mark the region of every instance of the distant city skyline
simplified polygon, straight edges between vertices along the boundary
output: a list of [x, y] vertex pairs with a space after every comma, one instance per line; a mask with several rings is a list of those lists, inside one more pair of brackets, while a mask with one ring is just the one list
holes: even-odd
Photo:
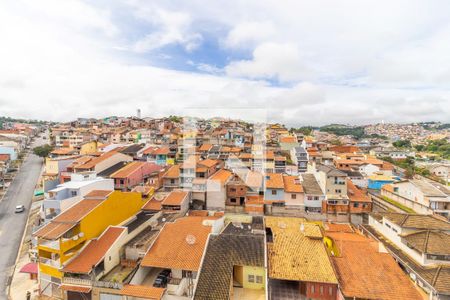
[[288, 126], [342, 124], [405, 123], [427, 121], [450, 122], [450, 47], [450, 1], [346, 1], [334, 6], [328, 1], [229, 1], [225, 3], [198, 1], [98, 1], [94, 3], [80, 0], [57, 1], [53, 0], [18, 0], [0, 2], [0, 69], [0, 114], [11, 117], [65, 121], [79, 117], [99, 117], [116, 114], [134, 115], [139, 107], [143, 116], [157, 117], [182, 114], [187, 109], [202, 107], [215, 110], [218, 114], [230, 107], [241, 108], [243, 116], [251, 114], [251, 109], [267, 109], [269, 122], [280, 122]]

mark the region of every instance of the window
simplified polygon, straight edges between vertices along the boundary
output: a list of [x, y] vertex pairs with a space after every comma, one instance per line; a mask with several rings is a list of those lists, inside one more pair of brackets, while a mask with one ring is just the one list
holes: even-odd
[[291, 194], [291, 199], [296, 199], [296, 196], [298, 195], [294, 194]]
[[341, 191], [340, 189], [336, 189], [335, 191], [338, 195], [339, 193], [340, 195]]
[[273, 195], [276, 195], [277, 193], [277, 191], [275, 190], [271, 190], [271, 194]]
[[320, 197], [316, 196], [315, 195], [314, 200], [319, 200], [319, 198]]
[[256, 283], [263, 283], [263, 277], [261, 276], [256, 276]]
[[255, 276], [253, 275], [248, 275], [248, 282], [254, 283], [255, 281]]
[[320, 295], [323, 295], [324, 291], [323, 287], [324, 286], [320, 285]]
[[353, 205], [353, 207], [357, 208], [359, 205], [359, 203], [355, 202]]
[[230, 202], [232, 203], [236, 203], [236, 198], [230, 198]]
[[172, 184], [174, 184], [175, 183], [175, 179], [171, 179], [170, 182]]
[[313, 285], [311, 285], [311, 292], [312, 294], [315, 293], [315, 286]]
[[234, 188], [230, 188], [230, 192], [236, 192], [236, 189]]
[[74, 191], [75, 190], [71, 191], [71, 193], [72, 197], [77, 196], [77, 191], [76, 190]]

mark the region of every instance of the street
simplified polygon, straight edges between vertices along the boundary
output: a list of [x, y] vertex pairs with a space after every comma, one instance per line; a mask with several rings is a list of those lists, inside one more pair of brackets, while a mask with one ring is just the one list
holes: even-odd
[[[0, 201], [0, 293], [0, 299], [6, 299], [7, 295], [6, 290], [12, 274], [14, 266], [31, 205], [34, 189], [40, 174], [42, 166], [42, 159], [33, 154], [31, 149], [30, 154], [26, 157], [15, 178], [9, 187], [2, 201]], [[22, 204], [26, 207], [25, 212], [16, 214], [14, 211], [16, 206]], [[40, 138], [36, 138], [35, 142], [31, 146], [31, 148], [46, 142]]]

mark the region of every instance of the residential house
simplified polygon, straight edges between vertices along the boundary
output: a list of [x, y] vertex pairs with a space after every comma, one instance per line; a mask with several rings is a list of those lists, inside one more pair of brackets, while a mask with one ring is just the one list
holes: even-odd
[[338, 278], [340, 290], [343, 299], [378, 299], [382, 300], [401, 299], [414, 299], [418, 300], [423, 298], [417, 289], [408, 277], [402, 270], [388, 252], [375, 241], [355, 232], [345, 232], [325, 231], [326, 238], [329, 242], [329, 250], [334, 267]]
[[294, 297], [309, 299], [338, 299], [338, 281], [331, 262], [324, 245], [322, 233], [320, 227], [316, 224], [307, 222], [305, 219], [299, 218], [271, 217], [265, 217], [266, 237], [268, 268], [268, 299], [281, 299], [287, 295]]
[[85, 163], [74, 167], [74, 172], [95, 171], [97, 174], [121, 162], [130, 162], [134, 159], [132, 157], [119, 152], [113, 150], [105, 153], [98, 157], [93, 157], [92, 159]]
[[178, 164], [170, 167], [166, 173], [162, 176], [163, 186], [164, 190], [168, 191], [171, 190], [181, 187], [180, 182], [180, 165]]
[[153, 274], [157, 274], [164, 269], [170, 269], [170, 274], [166, 292], [168, 295], [192, 297], [195, 284], [198, 278], [198, 273], [205, 248], [210, 233], [217, 233], [223, 225], [223, 220], [216, 217], [187, 216], [165, 224], [158, 236], [142, 260], [139, 268], [130, 283], [143, 286], [152, 286]]
[[118, 190], [122, 190], [124, 191], [133, 189], [136, 185], [143, 185], [147, 183], [153, 177], [158, 178], [158, 175], [162, 167], [154, 163], [138, 161], [134, 161], [129, 163], [117, 171], [111, 174], [110, 176], [114, 181], [114, 188]]
[[197, 300], [206, 299], [237, 299], [256, 300], [265, 298], [266, 276], [264, 240], [264, 226], [262, 217], [253, 217], [251, 222], [229, 222], [225, 228], [218, 234], [210, 234], [205, 252], [200, 267], [197, 284], [196, 285], [193, 299]]
[[97, 237], [110, 225], [119, 225], [135, 215], [141, 208], [144, 203], [139, 193], [127, 193], [116, 191], [92, 191], [86, 197], [69, 208], [33, 233], [33, 236], [37, 238], [37, 245], [39, 261], [39, 279], [40, 293], [47, 296], [57, 298], [62, 298], [61, 281], [62, 276], [61, 267], [83, 247], [87, 241]]
[[304, 192], [304, 204], [306, 212], [316, 212], [320, 213], [322, 209], [322, 202], [326, 201], [326, 196], [318, 182], [314, 174], [304, 173], [299, 176], [301, 184], [303, 188]]
[[395, 259], [402, 268], [416, 284], [429, 294], [429, 299], [450, 299], [450, 285], [448, 285], [450, 278], [450, 223], [443, 218], [431, 215], [392, 213], [385, 212], [383, 213], [372, 213], [369, 217], [369, 225], [365, 225], [363, 228], [367, 234], [383, 244], [388, 251]]
[[300, 209], [301, 211], [305, 211], [305, 203], [304, 205], [305, 197], [305, 193], [302, 185], [299, 176], [283, 176], [284, 188], [284, 200], [286, 207]]
[[79, 201], [89, 193], [94, 190], [104, 190], [106, 195], [114, 190], [114, 184], [112, 179], [106, 179], [101, 177], [97, 177], [95, 173], [89, 172], [86, 173], [72, 173], [70, 181], [58, 185], [54, 188], [44, 193], [45, 197], [41, 207], [41, 217], [44, 221], [48, 221], [68, 208], [72, 206]]
[[227, 198], [227, 190], [226, 185], [233, 177], [233, 173], [225, 169], [221, 169], [208, 178], [206, 184], [206, 209], [211, 210], [221, 210], [221, 211], [225, 210], [225, 206]]
[[429, 214], [433, 213], [441, 215], [447, 218], [450, 218], [450, 190], [445, 186], [439, 183], [422, 178], [398, 182], [385, 186], [381, 189], [381, 195], [394, 200], [420, 213]]

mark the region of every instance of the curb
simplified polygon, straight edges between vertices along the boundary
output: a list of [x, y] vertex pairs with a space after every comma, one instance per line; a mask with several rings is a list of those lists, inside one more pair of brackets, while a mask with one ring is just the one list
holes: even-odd
[[[10, 295], [11, 286], [16, 268], [17, 268], [17, 264], [20, 258], [20, 254], [22, 250], [25, 237], [27, 234], [27, 230], [29, 223], [31, 214], [31, 210], [33, 203], [33, 198], [31, 201], [30, 207], [28, 208], [28, 212], [27, 219], [22, 236], [20, 244], [15, 261], [14, 266], [12, 269], [11, 278], [7, 287], [6, 288], [6, 294], [8, 298], [8, 299], [12, 299]], [[41, 167], [41, 172], [36, 183], [39, 183], [42, 177], [43, 168], [44, 166]], [[34, 197], [33, 195], [32, 198]]]

